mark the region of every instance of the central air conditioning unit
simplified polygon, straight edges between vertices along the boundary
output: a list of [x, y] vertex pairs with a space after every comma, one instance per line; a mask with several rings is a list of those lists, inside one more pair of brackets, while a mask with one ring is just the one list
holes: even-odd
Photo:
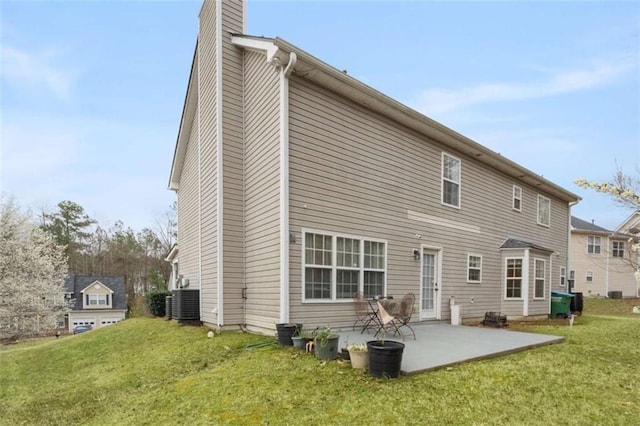
[[200, 302], [199, 304], [200, 293], [199, 289], [180, 288], [172, 291], [172, 318], [181, 321], [200, 321]]

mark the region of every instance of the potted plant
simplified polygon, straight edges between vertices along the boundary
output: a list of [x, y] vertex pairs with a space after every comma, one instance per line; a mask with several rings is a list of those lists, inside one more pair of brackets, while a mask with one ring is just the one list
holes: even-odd
[[335, 359], [338, 357], [339, 337], [330, 327], [323, 327], [315, 330], [313, 334], [314, 340], [314, 350], [315, 354], [318, 359]]
[[302, 328], [302, 324], [288, 323], [277, 323], [276, 326], [278, 342], [281, 346], [293, 346], [293, 342], [291, 338], [296, 332], [297, 329]]
[[297, 332], [291, 337], [293, 344], [293, 346], [297, 348], [297, 349], [306, 350], [307, 343], [313, 340], [310, 334], [304, 327], [301, 327], [295, 331]]
[[369, 359], [368, 349], [366, 343], [361, 343], [359, 344], [353, 344], [348, 346], [348, 350], [351, 362], [353, 368], [357, 369], [361, 369], [365, 370], [368, 369]]

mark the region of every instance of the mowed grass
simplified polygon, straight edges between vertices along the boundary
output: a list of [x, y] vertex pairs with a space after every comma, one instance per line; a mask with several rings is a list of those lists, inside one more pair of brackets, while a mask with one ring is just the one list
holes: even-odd
[[90, 425], [311, 424], [315, 425], [388, 424], [445, 424], [466, 425], [533, 424], [632, 425], [640, 422], [640, 315], [627, 314], [627, 309], [616, 310], [624, 301], [585, 301], [585, 312], [571, 328], [562, 320], [524, 326], [530, 331], [566, 336], [564, 343], [393, 380], [376, 380], [337, 361], [321, 362], [292, 348], [280, 348], [274, 345], [247, 347], [274, 339], [230, 331], [209, 339], [205, 328], [183, 326], [160, 319], [138, 318], [80, 335], [48, 340], [36, 345], [13, 345], [0, 352], [0, 425]]

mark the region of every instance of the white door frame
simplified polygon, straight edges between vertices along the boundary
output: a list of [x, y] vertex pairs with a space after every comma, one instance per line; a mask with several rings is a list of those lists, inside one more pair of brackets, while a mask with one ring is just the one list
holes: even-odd
[[[425, 245], [421, 245], [419, 284], [420, 292], [419, 302], [420, 320], [441, 320], [441, 306], [442, 282], [442, 263], [443, 251], [441, 247]], [[423, 312], [422, 305], [423, 287], [422, 283], [423, 279], [424, 257], [425, 250], [435, 255], [435, 265], [436, 271], [435, 276], [436, 290], [434, 296], [435, 317], [424, 317]]]

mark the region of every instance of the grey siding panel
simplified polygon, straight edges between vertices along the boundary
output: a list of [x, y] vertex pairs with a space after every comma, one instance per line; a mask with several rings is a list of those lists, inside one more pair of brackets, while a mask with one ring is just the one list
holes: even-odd
[[202, 204], [201, 208], [202, 228], [202, 270], [201, 303], [201, 319], [205, 322], [217, 325], [217, 315], [212, 312], [218, 306], [218, 279], [217, 275], [218, 237], [217, 227], [218, 205], [218, 174], [217, 165], [218, 161], [217, 120], [217, 102], [216, 35], [215, 2], [204, 2], [200, 17], [200, 27], [198, 44], [200, 88], [199, 100], [200, 104], [200, 115], [202, 122], [200, 135], [201, 143], [201, 176]]
[[246, 323], [255, 326], [265, 328], [273, 328], [279, 317], [280, 280], [279, 243], [279, 87], [278, 76], [274, 68], [267, 64], [264, 55], [246, 51], [245, 56], [245, 178], [245, 187], [246, 285], [247, 289], [246, 312]]
[[199, 202], [198, 197], [198, 142], [197, 138], [198, 130], [197, 113], [190, 125], [190, 132], [184, 165], [180, 179], [180, 187], [177, 192], [178, 236], [180, 247], [178, 256], [180, 274], [196, 287], [200, 281], [198, 255], [198, 232], [199, 228], [198, 215]]
[[[482, 317], [486, 311], [502, 309], [503, 288], [501, 245], [509, 236], [542, 245], [561, 254], [554, 259], [552, 277], [558, 277], [560, 265], [566, 263], [568, 205], [552, 197], [552, 222], [550, 228], [536, 225], [537, 190], [481, 164], [478, 160], [449, 149], [361, 106], [346, 100], [293, 75], [290, 88], [290, 225], [299, 242], [290, 246], [291, 319], [315, 324], [348, 325], [353, 322], [353, 305], [349, 303], [302, 303], [302, 228], [308, 228], [386, 240], [388, 244], [387, 292], [398, 297], [410, 290], [420, 296], [420, 262], [413, 259], [412, 250], [422, 245], [442, 248], [441, 318], [449, 319], [448, 300], [451, 295], [462, 305], [463, 318]], [[441, 205], [441, 156], [443, 151], [460, 159], [462, 163], [461, 209]], [[482, 283], [477, 284], [466, 283], [466, 266], [468, 253], [483, 255]], [[409, 211], [477, 228], [479, 234], [408, 218]], [[513, 183], [523, 188], [523, 211], [519, 214], [511, 209]], [[529, 303], [530, 313], [546, 313], [547, 308], [541, 303]]]

